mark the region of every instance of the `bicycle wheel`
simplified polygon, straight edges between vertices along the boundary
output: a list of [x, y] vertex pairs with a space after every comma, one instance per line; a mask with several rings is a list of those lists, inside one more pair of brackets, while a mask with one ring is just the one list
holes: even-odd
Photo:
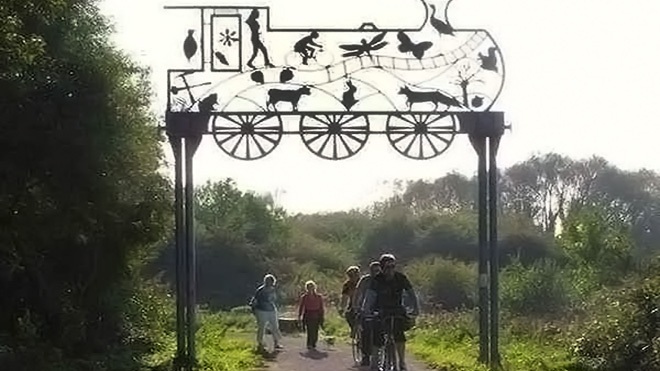
[[361, 334], [361, 330], [357, 328], [355, 335], [352, 339], [352, 354], [355, 364], [360, 364], [361, 360], [362, 353], [361, 350], [362, 343]]
[[389, 334], [384, 347], [384, 354], [383, 371], [395, 371], [397, 363], [396, 360], [396, 353], [395, 344], [393, 338]]

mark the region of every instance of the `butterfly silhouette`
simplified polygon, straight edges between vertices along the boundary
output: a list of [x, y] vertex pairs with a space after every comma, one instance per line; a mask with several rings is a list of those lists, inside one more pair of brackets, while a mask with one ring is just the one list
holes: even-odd
[[424, 54], [433, 44], [432, 42], [428, 41], [417, 43], [412, 42], [408, 35], [401, 31], [396, 35], [400, 42], [398, 49], [402, 53], [411, 52], [416, 58], [421, 60], [423, 58]]

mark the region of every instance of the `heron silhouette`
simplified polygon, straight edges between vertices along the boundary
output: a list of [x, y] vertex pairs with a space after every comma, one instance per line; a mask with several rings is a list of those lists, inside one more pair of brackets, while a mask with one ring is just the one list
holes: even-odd
[[430, 16], [430, 23], [436, 30], [440, 35], [446, 34], [447, 35], [454, 35], [454, 31], [453, 27], [449, 24], [447, 16], [447, 9], [451, 0], [446, 4], [445, 11], [445, 21], [439, 20], [441, 19], [436, 18], [436, 9], [435, 5], [431, 4], [427, 5], [433, 10]]

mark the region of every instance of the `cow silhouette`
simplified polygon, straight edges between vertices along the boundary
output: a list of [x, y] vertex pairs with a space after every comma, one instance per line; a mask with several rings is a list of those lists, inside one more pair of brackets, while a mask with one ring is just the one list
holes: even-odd
[[291, 103], [293, 111], [297, 111], [299, 101], [302, 95], [311, 95], [311, 92], [309, 86], [303, 86], [296, 89], [277, 89], [273, 88], [268, 91], [268, 95], [269, 97], [266, 103], [267, 109], [271, 104], [274, 110], [276, 110], [275, 103], [282, 102], [287, 102]]

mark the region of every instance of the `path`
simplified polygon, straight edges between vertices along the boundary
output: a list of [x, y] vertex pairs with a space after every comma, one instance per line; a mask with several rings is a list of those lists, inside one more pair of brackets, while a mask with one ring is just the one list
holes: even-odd
[[[305, 348], [305, 337], [301, 335], [299, 336], [286, 336], [282, 342], [284, 349], [275, 356], [274, 359], [267, 361], [267, 366], [266, 371], [359, 371], [368, 371], [370, 367], [364, 367], [356, 366], [353, 361], [350, 345], [339, 340], [335, 345], [330, 345], [321, 339], [317, 351], [310, 351]], [[416, 360], [408, 359], [408, 371], [425, 371], [430, 370]]]

